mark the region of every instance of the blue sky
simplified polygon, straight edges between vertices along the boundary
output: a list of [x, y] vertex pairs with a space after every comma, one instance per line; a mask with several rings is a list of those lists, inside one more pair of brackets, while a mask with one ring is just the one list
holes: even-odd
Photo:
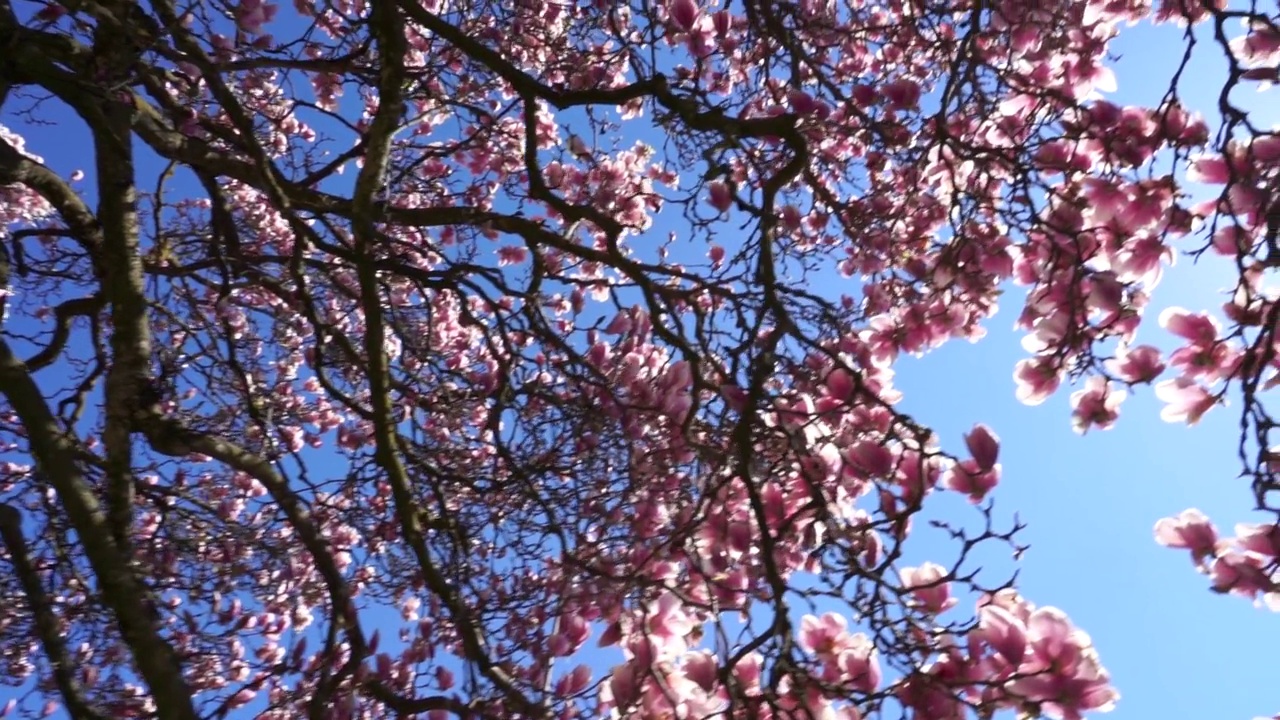
[[[987, 324], [990, 335], [975, 346], [956, 341], [920, 360], [902, 358], [896, 382], [906, 395], [902, 408], [936, 429], [953, 450], [975, 421], [990, 424], [1003, 440], [1004, 479], [995, 496], [1000, 517], [1015, 511], [1029, 526], [1021, 538], [1033, 546], [1022, 565], [1020, 589], [1034, 603], [1061, 607], [1092, 636], [1123, 697], [1111, 717], [1120, 720], [1155, 718], [1248, 718], [1280, 711], [1271, 646], [1254, 638], [1270, 638], [1280, 619], [1239, 599], [1213, 596], [1184, 553], [1159, 548], [1152, 539], [1152, 525], [1160, 518], [1193, 506], [1205, 510], [1225, 531], [1232, 523], [1247, 520], [1251, 501], [1245, 481], [1236, 478], [1234, 407], [1214, 409], [1196, 429], [1165, 424], [1158, 418], [1160, 406], [1148, 389], [1141, 389], [1125, 403], [1117, 428], [1080, 437], [1071, 432], [1066, 388], [1040, 407], [1024, 407], [1013, 398], [1012, 365], [1025, 355], [1012, 327], [1019, 293], [1006, 294], [1003, 312]], [[1117, 68], [1120, 90], [1110, 98], [1123, 104], [1156, 104], [1182, 48], [1177, 28], [1126, 28], [1115, 49], [1124, 56]], [[1193, 310], [1216, 309], [1233, 278], [1226, 263], [1208, 261], [1196, 266], [1181, 257], [1152, 300], [1151, 327], [1144, 330], [1143, 341], [1164, 344], [1168, 340], [1153, 322], [1160, 308], [1176, 304]], [[90, 163], [84, 145], [67, 142], [59, 127], [31, 128], [6, 115], [0, 121], [24, 133], [31, 149], [64, 173]], [[1207, 61], [1218, 49], [1204, 44], [1181, 89], [1192, 107], [1209, 107], [1222, 74], [1220, 64]]]

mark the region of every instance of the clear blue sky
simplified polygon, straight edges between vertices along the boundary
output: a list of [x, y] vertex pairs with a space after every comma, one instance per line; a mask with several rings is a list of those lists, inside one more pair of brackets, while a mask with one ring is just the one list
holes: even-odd
[[[1007, 293], [1002, 313], [987, 325], [991, 334], [976, 346], [956, 341], [920, 361], [904, 357], [897, 366], [899, 387], [907, 394], [902, 408], [936, 429], [952, 448], [960, 448], [960, 435], [978, 421], [990, 424], [1003, 439], [1004, 480], [995, 495], [1000, 516], [1016, 511], [1029, 526], [1022, 539], [1033, 546], [1022, 566], [1020, 589], [1034, 603], [1061, 607], [1092, 636], [1123, 697], [1112, 718], [1123, 720], [1158, 718], [1247, 719], [1280, 711], [1280, 686], [1275, 681], [1273, 642], [1280, 618], [1239, 599], [1212, 595], [1184, 553], [1160, 548], [1152, 540], [1152, 525], [1160, 518], [1194, 506], [1207, 511], [1223, 530], [1248, 518], [1250, 498], [1245, 481], [1236, 478], [1234, 407], [1214, 409], [1196, 429], [1164, 424], [1158, 417], [1160, 405], [1146, 388], [1125, 402], [1117, 429], [1079, 437], [1071, 431], [1066, 389], [1040, 407], [1024, 407], [1013, 398], [1012, 368], [1024, 355], [1012, 326], [1021, 294]], [[1125, 55], [1117, 68], [1120, 90], [1111, 99], [1124, 104], [1157, 103], [1182, 46], [1177, 28], [1127, 28], [1115, 49]], [[1181, 257], [1151, 302], [1151, 323], [1142, 340], [1163, 345], [1169, 341], [1153, 322], [1158, 310], [1173, 303], [1195, 310], [1218, 308], [1222, 289], [1233, 283], [1225, 263], [1193, 265]], [[90, 164], [83, 145], [66, 142], [64, 128], [33, 129], [5, 116], [0, 121], [24, 133], [33, 152], [43, 155], [52, 167], [65, 172]], [[1208, 106], [1221, 75], [1220, 63], [1200, 62], [1189, 72], [1183, 95], [1195, 107]], [[1200, 58], [1208, 60], [1217, 48], [1202, 45]]]

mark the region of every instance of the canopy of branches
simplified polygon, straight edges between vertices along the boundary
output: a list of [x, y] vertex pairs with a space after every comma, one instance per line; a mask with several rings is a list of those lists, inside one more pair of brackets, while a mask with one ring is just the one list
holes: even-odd
[[[1280, 264], [1280, 136], [1253, 123], [1237, 92], [1280, 80], [1280, 19], [1259, 7], [1206, 0], [808, 0], [296, 0], [0, 0], [0, 305], [0, 687], [13, 698], [0, 714], [98, 719], [657, 718], [1070, 718], [1109, 708], [1119, 696], [1089, 638], [1059, 610], [1023, 599], [1008, 578], [978, 571], [974, 553], [1019, 550], [1018, 526], [985, 503], [1001, 482], [1000, 439], [984, 424], [951, 443], [899, 409], [893, 363], [958, 338], [978, 340], [1000, 297], [1026, 333], [1026, 357], [1013, 370], [1019, 399], [1035, 405], [1069, 382], [1077, 430], [1111, 427], [1127, 394], [1153, 391], [1167, 421], [1193, 423], [1230, 397], [1241, 418], [1240, 466], [1265, 510], [1280, 464], [1264, 393], [1280, 379], [1269, 271]], [[1134, 20], [1159, 23], [1171, 42], [1228, 59], [1217, 107], [1194, 109], [1178, 95], [1183, 68], [1168, 67], [1168, 94], [1153, 108], [1109, 103], [1108, 44]], [[1221, 540], [1206, 517], [1191, 510], [1156, 527], [1159, 542], [1189, 551], [1214, 588], [1280, 607], [1280, 530], [1264, 522]], [[1146, 308], [1176, 247], [1231, 258], [1239, 281], [1219, 314]], [[60, 137], [85, 149], [83, 173], [57, 173], [37, 153]], [[925, 526], [918, 514], [945, 493], [973, 500], [971, 516]], [[951, 551], [929, 563], [906, 563], [907, 551], [928, 531]], [[1147, 323], [1178, 338], [1171, 355], [1134, 339]]]

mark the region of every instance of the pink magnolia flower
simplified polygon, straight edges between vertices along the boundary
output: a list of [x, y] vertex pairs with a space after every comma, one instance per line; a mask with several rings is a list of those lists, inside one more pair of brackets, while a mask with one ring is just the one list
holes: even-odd
[[278, 12], [278, 6], [271, 3], [266, 3], [261, 0], [242, 0], [235, 13], [237, 23], [244, 32], [254, 34], [261, 32], [263, 25], [272, 21]]
[[1125, 307], [1124, 284], [1115, 272], [1107, 271], [1096, 273], [1085, 282], [1087, 287], [1085, 300], [1091, 311], [1097, 311], [1109, 316], [1117, 315]]
[[978, 468], [984, 471], [991, 470], [997, 463], [1000, 448], [998, 436], [985, 424], [975, 424], [972, 430], [964, 435], [965, 442]]
[[1203, 117], [1198, 113], [1193, 113], [1177, 102], [1173, 102], [1161, 106], [1159, 114], [1165, 136], [1188, 146], [1194, 146], [1202, 144], [1207, 139], [1208, 129]]
[[724, 247], [717, 244], [710, 245], [708, 252], [708, 257], [711, 261], [714, 267], [718, 269], [722, 265], [726, 255], [726, 251]]
[[1198, 23], [1210, 17], [1210, 9], [1225, 9], [1228, 0], [1160, 0], [1154, 18], [1155, 22], [1167, 22], [1171, 21], [1180, 26]]
[[1087, 379], [1085, 388], [1071, 394], [1070, 401], [1073, 408], [1072, 420], [1073, 428], [1077, 433], [1084, 434], [1092, 427], [1096, 426], [1105, 430], [1113, 426], [1118, 417], [1120, 405], [1128, 394], [1125, 390], [1112, 388], [1110, 383], [1102, 377], [1094, 376]]
[[1224, 185], [1230, 180], [1230, 171], [1227, 161], [1220, 155], [1202, 155], [1191, 162], [1187, 172], [1187, 179], [1191, 182], [1213, 185]]
[[624, 335], [630, 331], [632, 327], [632, 320], [630, 314], [625, 311], [621, 311], [614, 317], [604, 330], [605, 334], [616, 335]]
[[1062, 172], [1070, 170], [1087, 171], [1093, 164], [1093, 159], [1079, 148], [1080, 142], [1061, 139], [1045, 143], [1036, 153], [1035, 159], [1041, 168], [1050, 173]]
[[711, 691], [719, 681], [717, 675], [719, 670], [718, 661], [715, 655], [709, 651], [701, 651], [684, 656], [682, 669], [686, 677], [693, 681], [704, 691]]
[[860, 633], [846, 637], [837, 655], [836, 664], [840, 673], [839, 681], [850, 683], [854, 689], [864, 693], [872, 693], [878, 688], [882, 680], [882, 673], [876, 648], [866, 635]]
[[903, 342], [905, 332], [891, 316], [882, 314], [874, 317], [868, 322], [869, 329], [863, 331], [860, 336], [868, 345], [873, 363], [879, 366], [888, 366], [896, 359]]
[[1213, 341], [1208, 343], [1192, 343], [1176, 350], [1169, 355], [1169, 365], [1178, 370], [1188, 379], [1199, 379], [1209, 384], [1234, 375], [1244, 357], [1242, 350], [1232, 343]]
[[1161, 418], [1167, 422], [1185, 422], [1189, 427], [1197, 424], [1202, 416], [1219, 401], [1203, 386], [1187, 377], [1181, 377], [1159, 383], [1155, 387], [1155, 395], [1167, 405], [1161, 412]]
[[1131, 347], [1123, 346], [1118, 350], [1115, 358], [1107, 361], [1105, 365], [1108, 371], [1129, 383], [1146, 383], [1152, 381], [1164, 371], [1165, 367], [1158, 349], [1150, 345], [1141, 345]]
[[1274, 26], [1263, 22], [1256, 22], [1251, 24], [1248, 32], [1243, 36], [1234, 38], [1230, 43], [1233, 54], [1251, 66], [1268, 65], [1273, 65], [1280, 61], [1280, 31], [1276, 30]]
[[849, 634], [845, 617], [829, 611], [821, 616], [806, 615], [802, 618], [798, 638], [799, 647], [805, 651], [820, 656], [833, 656], [840, 648], [845, 638]]
[[712, 14], [712, 24], [718, 36], [722, 38], [728, 38], [732, 29], [733, 23], [733, 17], [729, 10], [719, 10]]
[[586, 619], [576, 613], [568, 613], [560, 617], [557, 633], [552, 636], [549, 643], [553, 655], [560, 657], [567, 656], [580, 649], [590, 636], [590, 627]]
[[514, 246], [506, 246], [498, 248], [497, 252], [499, 259], [499, 266], [506, 266], [520, 264], [526, 261], [528, 255], [527, 248]]
[[819, 103], [808, 93], [802, 90], [796, 89], [788, 92], [788, 102], [793, 110], [797, 115], [804, 116], [812, 114], [817, 110]]
[[628, 713], [623, 717], [646, 718], [663, 718], [697, 716], [702, 716], [702, 702], [705, 698], [705, 694], [677, 668], [670, 664], [665, 663], [650, 669], [641, 669], [642, 674], [639, 680], [641, 687], [634, 709], [634, 713]]
[[950, 583], [945, 580], [948, 574], [941, 566], [931, 562], [927, 562], [919, 566], [903, 568], [899, 573], [904, 589], [909, 590], [913, 601], [927, 612], [934, 614], [939, 614], [949, 609], [959, 602], [956, 598], [951, 597]]
[[751, 652], [734, 666], [732, 670], [735, 679], [740, 685], [744, 691], [753, 691], [758, 690], [763, 672], [764, 658], [759, 652]]
[[952, 689], [964, 682], [968, 662], [954, 652], [945, 652], [940, 659], [925, 666], [922, 673], [907, 678], [905, 682], [898, 685], [897, 694], [902, 703], [913, 710], [914, 717], [919, 719], [958, 720], [966, 717], [964, 705]]
[[1025, 656], [1028, 642], [1027, 629], [1023, 622], [1004, 608], [993, 604], [988, 604], [979, 609], [979, 625], [975, 635], [978, 640], [989, 647], [1012, 668], [1018, 667]]
[[713, 20], [700, 15], [695, 18], [691, 27], [686, 32], [685, 46], [692, 55], [700, 59], [706, 58], [719, 49], [723, 49], [723, 45], [717, 42]]
[[1125, 212], [1131, 202], [1131, 196], [1128, 189], [1104, 178], [1090, 178], [1082, 179], [1083, 194], [1088, 203], [1097, 224], [1105, 224], [1118, 214]]
[[709, 184], [708, 189], [710, 197], [709, 202], [718, 212], [722, 213], [726, 212], [731, 208], [733, 201], [733, 196], [732, 191], [726, 183], [718, 181]]
[[891, 106], [897, 109], [910, 110], [916, 107], [920, 99], [922, 90], [918, 83], [909, 79], [899, 79], [883, 85], [882, 91]]
[[846, 401], [851, 398], [855, 389], [855, 384], [853, 376], [847, 371], [842, 368], [837, 368], [829, 372], [825, 380], [826, 390], [831, 397], [839, 400]]
[[673, 27], [679, 31], [686, 32], [693, 28], [702, 11], [698, 4], [693, 0], [670, 0], [667, 5], [667, 13]]
[[1014, 379], [1017, 384], [1016, 396], [1023, 404], [1034, 406], [1040, 404], [1056, 391], [1061, 381], [1061, 373], [1052, 366], [1050, 359], [1046, 358], [1036, 358], [1019, 361], [1015, 367]]
[[1250, 230], [1235, 224], [1227, 224], [1217, 229], [1212, 236], [1212, 247], [1217, 254], [1232, 257], [1242, 254], [1251, 252], [1256, 240]]
[[1164, 243], [1158, 235], [1144, 235], [1126, 244], [1122, 257], [1116, 266], [1120, 279], [1126, 282], [1142, 282], [1151, 287], [1158, 283], [1165, 265], [1173, 266], [1176, 256], [1172, 249]]
[[655, 643], [656, 649], [660, 654], [670, 653], [679, 654], [687, 648], [685, 639], [697, 624], [684, 609], [681, 600], [669, 591], [663, 593], [656, 602], [649, 605], [646, 621], [647, 637]]
[[842, 453], [847, 464], [846, 468], [854, 474], [865, 478], [880, 477], [887, 477], [893, 473], [896, 462], [896, 457], [892, 451], [881, 444], [865, 440], [857, 442]]
[[570, 672], [560, 678], [554, 687], [555, 694], [561, 697], [568, 697], [578, 694], [587, 688], [590, 683], [592, 672], [586, 664], [580, 664]]
[[971, 502], [978, 503], [982, 501], [988, 493], [998, 485], [1001, 473], [1001, 466], [997, 464], [990, 469], [985, 471], [980, 468], [974, 460], [965, 460], [952, 466], [946, 475], [943, 482], [946, 487], [952, 490], [969, 495]]
[[1215, 545], [1218, 541], [1218, 532], [1207, 516], [1197, 509], [1188, 509], [1174, 517], [1164, 518], [1157, 522], [1154, 529], [1155, 539], [1161, 545], [1166, 547], [1188, 549], [1197, 561], [1214, 554]]
[[1242, 523], [1235, 526], [1236, 537], [1235, 544], [1243, 550], [1275, 558], [1280, 556], [1280, 527], [1272, 523], [1266, 523], [1246, 524]]
[[1031, 651], [1032, 660], [1046, 666], [1052, 666], [1056, 663], [1062, 666], [1074, 665], [1080, 658], [1080, 653], [1092, 644], [1089, 637], [1081, 631], [1076, 629], [1064, 612], [1054, 607], [1042, 607], [1032, 612], [1027, 622], [1027, 636]]
[[643, 679], [638, 673], [632, 662], [626, 662], [614, 667], [610, 673], [609, 682], [601, 686], [601, 701], [606, 704], [618, 709], [630, 708], [639, 699], [641, 686]]
[[1110, 683], [1110, 678], [1099, 662], [1088, 635], [1073, 626], [1066, 614], [1056, 608], [1046, 607], [1033, 611], [1026, 622], [1026, 638], [1030, 652], [1018, 669], [1018, 676], [1009, 686], [1010, 691], [1018, 696], [1040, 704], [1043, 712], [1051, 717], [1069, 720], [1079, 720], [1083, 711], [1109, 709], [1119, 697]]
[[1227, 552], [1216, 557], [1209, 566], [1209, 574], [1212, 589], [1221, 593], [1228, 593], [1248, 598], [1254, 598], [1260, 593], [1268, 593], [1277, 591], [1278, 583], [1272, 579], [1267, 569], [1275, 560], [1253, 552]]
[[1089, 649], [1074, 666], [1064, 672], [1053, 672], [1057, 667], [1051, 667], [1044, 672], [1018, 680], [1010, 686], [1015, 693], [1038, 704], [1042, 713], [1046, 716], [1060, 720], [1082, 720], [1084, 712], [1093, 711], [1105, 712], [1113, 709], [1120, 696], [1111, 683], [1110, 676], [1102, 667], [1094, 651]]
[[622, 627], [621, 622], [616, 621], [609, 624], [602, 633], [597, 643], [597, 647], [606, 647], [617, 644], [621, 641], [622, 633]]
[[1176, 307], [1170, 307], [1163, 311], [1159, 318], [1160, 326], [1194, 344], [1202, 346], [1210, 346], [1216, 342], [1220, 334], [1220, 326], [1216, 319], [1204, 313], [1192, 313], [1182, 308]]

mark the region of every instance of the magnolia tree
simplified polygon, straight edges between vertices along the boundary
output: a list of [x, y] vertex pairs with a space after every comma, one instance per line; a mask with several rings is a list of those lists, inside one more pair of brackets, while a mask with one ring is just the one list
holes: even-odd
[[[1241, 413], [1240, 461], [1264, 510], [1280, 467], [1264, 393], [1279, 380], [1275, 302], [1263, 285], [1280, 260], [1280, 136], [1252, 121], [1239, 93], [1279, 79], [1280, 19], [1270, 9], [1190, 0], [740, 0], [295, 0], [291, 8], [257, 0], [0, 0], [0, 214], [4, 325], [0, 350], [0, 675], [7, 717], [136, 718], [917, 718], [1078, 718], [1119, 698], [1089, 638], [1060, 610], [1022, 598], [1007, 577], [976, 571], [979, 554], [1018, 549], [1017, 526], [991, 508], [1001, 477], [997, 432], [978, 424], [962, 438], [941, 438], [897, 408], [893, 363], [956, 338], [979, 340], [1001, 297], [1027, 333], [1026, 356], [1013, 371], [1018, 397], [1034, 405], [1069, 383], [1076, 429], [1111, 427], [1128, 392], [1155, 392], [1167, 421], [1192, 424], [1229, 398]], [[1157, 541], [1188, 550], [1214, 589], [1280, 605], [1276, 525], [1243, 525], [1228, 539], [1192, 510], [1157, 525]], [[1188, 50], [1158, 107], [1122, 107], [1107, 101], [1109, 42], [1134, 21], [1152, 21]], [[1239, 281], [1219, 313], [1145, 307], [1177, 248], [1232, 258]], [[1227, 58], [1204, 118], [1179, 97], [1181, 72], [1197, 53]], [[1182, 345], [1168, 355], [1135, 339], [1150, 317]], [[973, 500], [972, 516], [923, 521], [947, 493]], [[83, 170], [56, 170], [41, 159], [61, 144], [79, 149]]]

